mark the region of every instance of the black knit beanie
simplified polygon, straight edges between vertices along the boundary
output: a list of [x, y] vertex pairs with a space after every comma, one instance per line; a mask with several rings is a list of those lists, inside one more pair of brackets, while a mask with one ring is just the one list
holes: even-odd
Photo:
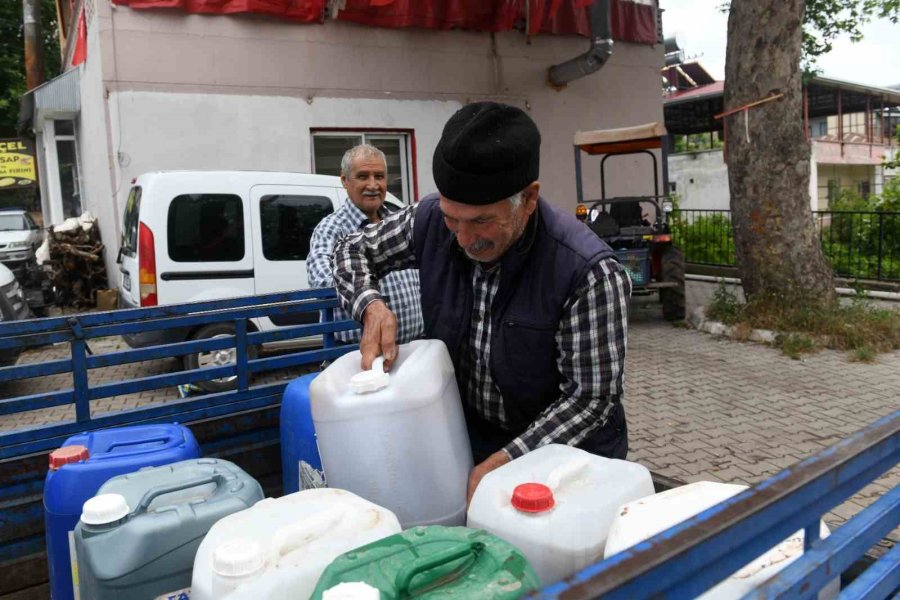
[[433, 158], [433, 176], [438, 189], [443, 197], [453, 201], [473, 205], [485, 205], [505, 199], [520, 191], [539, 178], [540, 133], [531, 118], [519, 108], [492, 102], [479, 102], [467, 105], [455, 113], [445, 125]]

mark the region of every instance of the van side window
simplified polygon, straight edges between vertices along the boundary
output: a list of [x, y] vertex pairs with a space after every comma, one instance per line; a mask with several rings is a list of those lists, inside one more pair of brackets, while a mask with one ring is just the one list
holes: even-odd
[[281, 195], [266, 195], [260, 199], [260, 218], [263, 253], [266, 259], [272, 261], [290, 261], [305, 260], [308, 256], [311, 235], [317, 224], [327, 215], [334, 211], [331, 199], [321, 196]]
[[142, 189], [141, 187], [136, 186], [131, 188], [126, 204], [124, 215], [124, 225], [122, 235], [121, 249], [123, 254], [132, 257], [136, 256], [138, 237], [139, 212]]
[[213, 262], [240, 261], [244, 256], [244, 222], [242, 201], [239, 196], [226, 194], [188, 194], [175, 197], [169, 207], [167, 223], [168, 254], [171, 259], [177, 262]]

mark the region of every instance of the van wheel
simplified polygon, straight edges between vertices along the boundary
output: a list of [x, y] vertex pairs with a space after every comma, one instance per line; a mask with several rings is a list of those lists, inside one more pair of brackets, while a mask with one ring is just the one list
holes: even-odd
[[[197, 352], [183, 356], [184, 370], [192, 370], [200, 368], [234, 365], [236, 361], [236, 349], [232, 347], [223, 349], [204, 352]], [[232, 337], [236, 334], [234, 325], [230, 323], [215, 323], [204, 326], [191, 336], [191, 340], [198, 340], [215, 338]], [[236, 389], [237, 385], [237, 375], [195, 383], [206, 392], [221, 392]], [[248, 346], [248, 359], [255, 359], [257, 355], [257, 346]]]

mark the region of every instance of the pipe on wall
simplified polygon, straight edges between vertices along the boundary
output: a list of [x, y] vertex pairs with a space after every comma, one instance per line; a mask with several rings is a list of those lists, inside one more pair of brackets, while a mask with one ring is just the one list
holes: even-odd
[[588, 14], [591, 32], [590, 46], [587, 52], [562, 63], [550, 67], [548, 73], [549, 82], [555, 86], [564, 86], [568, 83], [596, 72], [606, 63], [612, 54], [613, 43], [611, 29], [610, 0], [595, 0], [588, 8]]

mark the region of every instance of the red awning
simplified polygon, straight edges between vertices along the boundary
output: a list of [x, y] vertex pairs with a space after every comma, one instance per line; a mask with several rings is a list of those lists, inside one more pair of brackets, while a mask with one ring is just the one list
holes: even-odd
[[271, 15], [287, 20], [307, 23], [322, 22], [324, 18], [325, 0], [113, 0], [113, 4], [128, 6], [134, 9], [168, 8], [177, 9], [190, 13], [211, 14], [229, 14], [250, 13]]
[[[586, 8], [592, 0], [345, 0], [335, 19], [371, 26], [391, 28], [420, 28], [440, 30], [456, 29], [496, 32], [527, 28], [530, 35], [544, 33], [590, 35]], [[325, 12], [325, 0], [112, 0], [117, 4], [137, 9], [158, 8], [172, 8], [194, 13], [221, 14], [250, 13], [265, 14], [300, 22], [322, 22]], [[653, 0], [611, 0], [611, 16], [613, 37], [618, 40], [647, 44], [657, 43], [656, 16]]]

